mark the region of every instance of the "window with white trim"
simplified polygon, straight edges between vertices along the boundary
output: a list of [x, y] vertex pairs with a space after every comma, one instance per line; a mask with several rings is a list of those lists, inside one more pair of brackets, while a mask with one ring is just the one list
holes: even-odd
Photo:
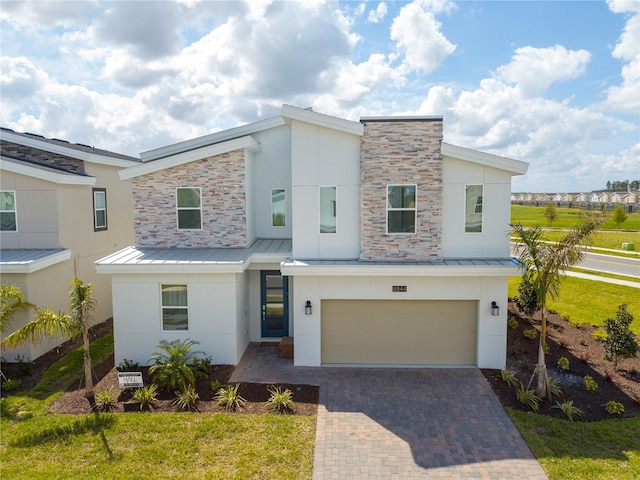
[[192, 187], [188, 188], [176, 188], [176, 195], [177, 217], [177, 228], [180, 230], [198, 230], [202, 228], [201, 188], [197, 187]]
[[188, 315], [187, 292], [187, 285], [161, 285], [162, 317], [162, 327], [163, 331], [184, 331], [188, 330]]
[[0, 191], [0, 231], [17, 231], [17, 221], [16, 198], [16, 191]]
[[107, 230], [107, 213], [106, 188], [94, 188], [93, 191], [94, 224], [94, 231]]
[[466, 185], [465, 190], [465, 233], [482, 233], [483, 195], [483, 185]]
[[333, 234], [337, 233], [337, 213], [336, 192], [337, 188], [334, 186], [321, 186], [319, 194], [320, 208], [320, 223], [319, 230], [321, 234]]
[[272, 226], [277, 227], [282, 227], [286, 226], [286, 194], [285, 189], [280, 188], [276, 189], [272, 189], [271, 193], [272, 219]]
[[416, 229], [417, 204], [416, 197], [417, 185], [412, 184], [387, 185], [387, 233], [396, 234], [416, 234]]

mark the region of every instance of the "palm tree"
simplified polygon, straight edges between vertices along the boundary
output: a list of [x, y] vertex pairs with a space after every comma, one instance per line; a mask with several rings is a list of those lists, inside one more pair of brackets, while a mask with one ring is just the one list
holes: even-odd
[[541, 398], [551, 398], [545, 360], [547, 323], [546, 312], [547, 297], [554, 300], [558, 297], [561, 284], [561, 276], [564, 270], [579, 263], [585, 257], [580, 243], [586, 243], [602, 222], [601, 218], [594, 216], [590, 216], [585, 220], [578, 224], [557, 242], [546, 242], [545, 231], [539, 226], [527, 229], [520, 224], [512, 225], [513, 233], [517, 236], [516, 249], [522, 272], [523, 282], [527, 282], [534, 290], [541, 312], [541, 330], [538, 360], [534, 374], [538, 374], [536, 393]]
[[9, 284], [2, 284], [0, 287], [0, 333], [4, 333], [17, 313], [36, 309], [35, 305], [30, 303], [25, 300], [21, 289], [17, 286]]
[[[83, 339], [84, 361], [85, 395], [93, 409], [95, 403], [88, 331], [92, 312], [95, 310], [96, 304], [92, 284], [85, 284], [76, 277], [72, 282], [72, 288], [69, 294], [71, 314], [61, 312], [57, 314], [49, 307], [42, 309], [36, 308], [35, 318], [5, 338], [1, 343], [8, 347], [14, 347], [27, 342], [38, 343], [47, 335], [54, 335], [61, 334], [75, 338], [81, 334]], [[4, 315], [4, 300], [3, 302], [3, 317]]]

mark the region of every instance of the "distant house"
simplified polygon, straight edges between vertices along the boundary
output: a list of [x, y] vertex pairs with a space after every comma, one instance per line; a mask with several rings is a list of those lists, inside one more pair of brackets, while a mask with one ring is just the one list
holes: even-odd
[[519, 270], [509, 251], [509, 235], [511, 176], [525, 174], [527, 163], [443, 143], [441, 117], [372, 117], [353, 122], [284, 104], [279, 116], [141, 154], [144, 163], [119, 172], [133, 190], [135, 243], [96, 262], [97, 272], [112, 275], [116, 363], [124, 358], [146, 362], [160, 340], [192, 338], [217, 363], [237, 364], [249, 342], [277, 341], [286, 336], [295, 338], [295, 365], [470, 365], [503, 369], [506, 357], [507, 279]]
[[[40, 306], [53, 306], [54, 311], [68, 311], [71, 282], [76, 276], [86, 282], [94, 283], [98, 306], [94, 316], [95, 323], [106, 320], [112, 316], [111, 283], [109, 276], [96, 275], [94, 261], [117, 248], [131, 244], [133, 240], [133, 226], [131, 185], [120, 181], [118, 171], [140, 163], [134, 158], [80, 145], [2, 129], [0, 133], [0, 266], [1, 282], [19, 285], [28, 301]], [[30, 345], [2, 352], [2, 357], [9, 362], [19, 355], [28, 360], [33, 360], [62, 342], [65, 338], [49, 337], [39, 345]], [[7, 334], [28, 321], [27, 315], [20, 315], [14, 319]]]

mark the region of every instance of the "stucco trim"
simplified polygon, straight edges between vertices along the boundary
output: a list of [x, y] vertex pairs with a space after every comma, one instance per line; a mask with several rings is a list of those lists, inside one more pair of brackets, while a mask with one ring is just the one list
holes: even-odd
[[364, 127], [361, 123], [343, 119], [315, 112], [305, 109], [284, 104], [282, 107], [282, 115], [285, 119], [295, 120], [321, 127], [327, 128], [358, 136], [362, 136], [364, 131]]
[[457, 159], [490, 167], [496, 168], [510, 172], [512, 176], [515, 175], [524, 175], [527, 171], [529, 164], [525, 162], [462, 147], [457, 146], [442, 142], [441, 145], [441, 153], [443, 157], [451, 157]]

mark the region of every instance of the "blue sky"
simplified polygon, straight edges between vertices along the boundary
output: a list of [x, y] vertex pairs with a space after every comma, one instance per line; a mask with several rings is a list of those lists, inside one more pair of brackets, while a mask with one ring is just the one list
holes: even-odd
[[140, 152], [277, 114], [283, 102], [350, 119], [377, 115], [443, 115], [446, 142], [530, 162], [529, 173], [513, 179], [513, 191], [587, 191], [604, 187], [607, 181], [640, 178], [640, 2], [635, 0], [540, 2], [423, 0], [374, 2], [276, 1], [262, 0], [241, 1], [36, 2], [0, 2], [0, 124], [4, 127], [90, 145], [136, 156]]

